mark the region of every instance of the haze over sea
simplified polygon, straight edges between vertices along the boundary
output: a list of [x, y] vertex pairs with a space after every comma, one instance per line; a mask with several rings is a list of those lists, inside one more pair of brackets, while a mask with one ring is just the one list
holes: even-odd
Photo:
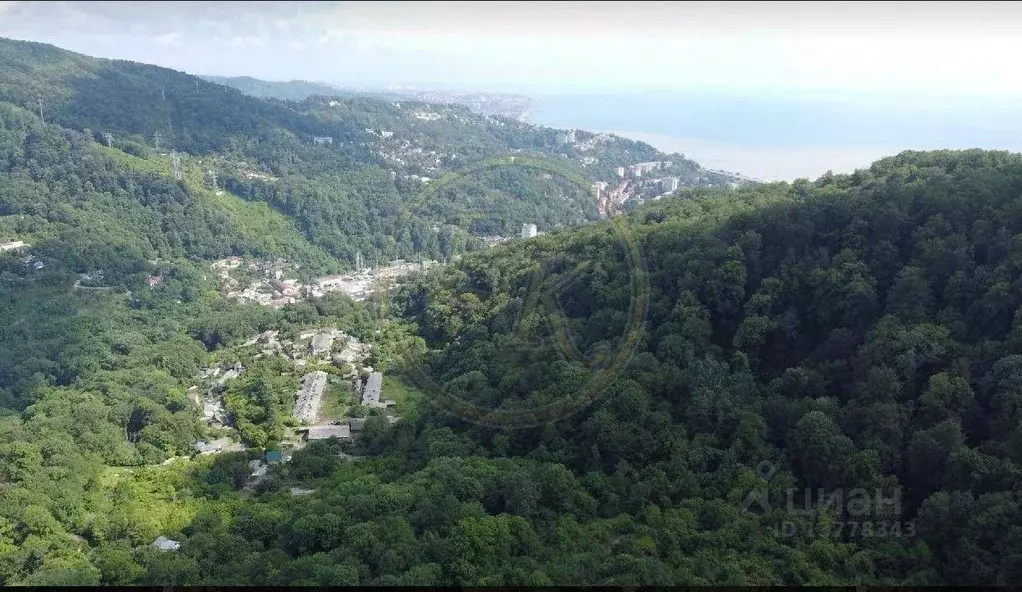
[[815, 179], [828, 170], [839, 173], [869, 166], [874, 160], [906, 150], [985, 148], [1022, 151], [1022, 106], [976, 99], [932, 99], [924, 97], [765, 97], [750, 97], [733, 94], [663, 92], [637, 94], [533, 95], [534, 105], [527, 118], [530, 122], [559, 128], [577, 128], [607, 132], [649, 143], [662, 150], [682, 153], [711, 168], [733, 171], [761, 179], [792, 180], [799, 178]]

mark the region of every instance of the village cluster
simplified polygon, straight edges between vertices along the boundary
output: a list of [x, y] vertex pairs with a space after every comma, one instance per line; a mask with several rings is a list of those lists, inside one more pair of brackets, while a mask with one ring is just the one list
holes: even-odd
[[[309, 371], [302, 377], [292, 412], [301, 425], [296, 431], [297, 439], [306, 441], [334, 437], [345, 439], [362, 430], [365, 420], [354, 418], [342, 422], [321, 418], [321, 411], [331, 374], [312, 367], [328, 364], [343, 370], [342, 380], [350, 380], [363, 406], [388, 410], [394, 406], [394, 401], [382, 398], [383, 375], [363, 364], [372, 346], [335, 328], [322, 328], [301, 333], [295, 340], [280, 339], [278, 331], [266, 331], [246, 341], [242, 346], [258, 346], [261, 350], [255, 357], [279, 355], [291, 360], [297, 368], [309, 367]], [[224, 405], [223, 396], [230, 382], [245, 373], [245, 368], [239, 361], [230, 366], [202, 369], [198, 380], [205, 388], [195, 385], [189, 391], [190, 400], [202, 409], [204, 418], [210, 427], [218, 428], [229, 427], [229, 418]], [[225, 445], [220, 441], [211, 443], [199, 442], [199, 452], [205, 453], [225, 451]], [[360, 376], [367, 373], [368, 377], [363, 381]]]
[[437, 264], [434, 260], [417, 263], [396, 260], [382, 267], [366, 267], [344, 274], [319, 277], [306, 284], [296, 279], [286, 277], [298, 269], [281, 260], [269, 261], [246, 261], [240, 257], [231, 257], [214, 262], [211, 267], [218, 275], [227, 297], [241, 301], [248, 301], [275, 308], [280, 308], [306, 298], [319, 297], [331, 292], [341, 292], [356, 301], [362, 301], [384, 287], [399, 285], [401, 279], [415, 272], [424, 271]]

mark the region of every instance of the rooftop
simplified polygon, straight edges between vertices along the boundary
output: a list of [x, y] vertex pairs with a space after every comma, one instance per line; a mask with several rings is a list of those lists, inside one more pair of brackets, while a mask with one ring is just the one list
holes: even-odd
[[350, 438], [350, 426], [346, 425], [331, 425], [329, 426], [315, 426], [308, 429], [307, 440], [321, 440], [333, 437], [341, 439], [346, 439]]
[[253, 460], [249, 462], [249, 465], [252, 470], [251, 477], [264, 477], [267, 473], [268, 465], [259, 460]]
[[167, 538], [161, 535], [152, 543], [153, 546], [160, 549], [164, 551], [171, 551], [176, 550], [180, 547], [180, 543]]
[[366, 405], [378, 404], [380, 402], [380, 398], [382, 387], [382, 373], [378, 372], [373, 372], [368, 378], [363, 393], [362, 403]]
[[318, 414], [327, 380], [327, 373], [322, 371], [315, 371], [304, 376], [301, 383], [301, 387], [292, 413], [299, 419], [308, 422], [313, 422]]

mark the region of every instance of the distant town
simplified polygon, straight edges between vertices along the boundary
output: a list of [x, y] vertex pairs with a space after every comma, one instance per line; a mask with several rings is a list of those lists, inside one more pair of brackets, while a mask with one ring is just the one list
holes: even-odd
[[499, 93], [467, 92], [416, 89], [411, 87], [391, 86], [383, 90], [359, 90], [365, 95], [392, 100], [396, 99], [400, 100], [440, 104], [455, 104], [463, 106], [483, 115], [504, 117], [520, 121], [526, 121], [532, 105], [532, 100], [524, 96]]

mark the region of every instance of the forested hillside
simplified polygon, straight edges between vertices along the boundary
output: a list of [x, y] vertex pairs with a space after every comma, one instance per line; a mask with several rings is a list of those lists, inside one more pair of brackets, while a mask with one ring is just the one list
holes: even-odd
[[[255, 98], [232, 88], [172, 70], [144, 64], [87, 57], [47, 45], [0, 39], [0, 100], [40, 115], [45, 122], [72, 129], [139, 156], [164, 154], [175, 151], [206, 159], [206, 168], [216, 174], [219, 185], [250, 201], [262, 201], [291, 217], [308, 241], [350, 265], [360, 251], [370, 261], [403, 258], [447, 259], [459, 251], [481, 247], [478, 235], [488, 232], [518, 233], [523, 223], [536, 223], [542, 231], [597, 218], [590, 182], [615, 178], [617, 167], [665, 157], [646, 144], [609, 136], [586, 147], [564, 143], [559, 131], [476, 114], [463, 106], [389, 102], [359, 97], [340, 98], [312, 97], [300, 102]], [[542, 177], [543, 171], [513, 170], [496, 180], [468, 179], [473, 191], [457, 192], [441, 213], [421, 206], [429, 180], [484, 159], [515, 154], [554, 158], [587, 182], [563, 192]], [[726, 185], [726, 180], [678, 156], [686, 185]], [[523, 185], [546, 185], [539, 193], [557, 194], [561, 199], [523, 199]], [[580, 133], [579, 144], [595, 135]], [[481, 205], [478, 195], [489, 194]]]
[[[936, 584], [1006, 584], [1022, 577], [1019, 490], [1018, 364], [1022, 361], [1022, 265], [1018, 243], [1022, 238], [1022, 157], [1009, 153], [969, 152], [904, 153], [851, 175], [824, 178], [812, 184], [774, 185], [732, 196], [707, 192], [642, 209], [630, 218], [648, 271], [648, 311], [634, 356], [623, 371], [613, 373], [596, 404], [558, 422], [513, 432], [484, 428], [438, 412], [424, 432], [451, 429], [465, 439], [457, 449], [567, 467], [593, 502], [590, 510], [571, 509], [573, 531], [564, 531], [564, 495], [547, 497], [541, 481], [506, 494], [492, 508], [528, 518], [546, 550], [529, 557], [554, 557], [540, 568], [557, 582], [650, 583], [838, 584], [852, 582]], [[592, 378], [586, 364], [623, 346], [631, 297], [627, 251], [603, 224], [470, 259], [408, 294], [407, 310], [436, 354], [426, 359], [444, 397], [518, 413], [572, 396]], [[561, 311], [581, 360], [566, 360], [549, 325], [524, 305], [531, 275], [546, 260], [554, 272], [585, 264], [577, 282], [561, 296]], [[817, 516], [799, 516], [784, 507], [788, 487], [795, 491], [796, 511], [804, 504], [802, 493], [867, 491], [873, 503], [840, 503]], [[744, 504], [758, 491], [770, 491], [773, 509]], [[393, 444], [394, 457], [410, 457], [415, 445]], [[569, 576], [560, 571], [581, 556], [591, 558]]]
[[[248, 453], [141, 469], [102, 469], [103, 463], [118, 464], [116, 421], [132, 422], [139, 412], [108, 416], [111, 364], [153, 364], [143, 342], [97, 367], [82, 368], [76, 388], [55, 391], [20, 419], [6, 419], [3, 573], [6, 583], [88, 583], [312, 585], [344, 584], [495, 585], [526, 584], [1007, 584], [1019, 578], [1018, 425], [1015, 376], [1021, 355], [1018, 249], [1022, 156], [976, 151], [901, 154], [851, 175], [731, 193], [704, 191], [645, 207], [627, 218], [627, 234], [605, 223], [474, 254], [393, 296], [387, 332], [419, 333], [432, 354], [416, 359], [447, 395], [487, 408], [528, 409], [578, 393], [596, 371], [595, 353], [619, 351], [633, 301], [625, 235], [642, 250], [647, 302], [636, 349], [591, 405], [532, 429], [485, 428], [427, 405], [419, 417], [393, 425], [371, 421], [355, 444], [312, 443], [252, 491], [244, 489]], [[581, 359], [567, 360], [539, 314], [524, 305], [533, 272], [545, 263], [554, 276], [576, 269], [578, 281], [557, 300]], [[805, 492], [867, 492], [870, 500], [800, 513]], [[160, 532], [181, 541], [180, 550], [163, 553], [146, 545]], [[111, 421], [106, 445], [82, 426]], [[288, 321], [285, 316], [259, 320], [259, 328]], [[788, 489], [796, 491], [794, 512], [786, 506]], [[364, 459], [339, 460], [341, 449]], [[58, 440], [71, 433], [76, 448]]]

